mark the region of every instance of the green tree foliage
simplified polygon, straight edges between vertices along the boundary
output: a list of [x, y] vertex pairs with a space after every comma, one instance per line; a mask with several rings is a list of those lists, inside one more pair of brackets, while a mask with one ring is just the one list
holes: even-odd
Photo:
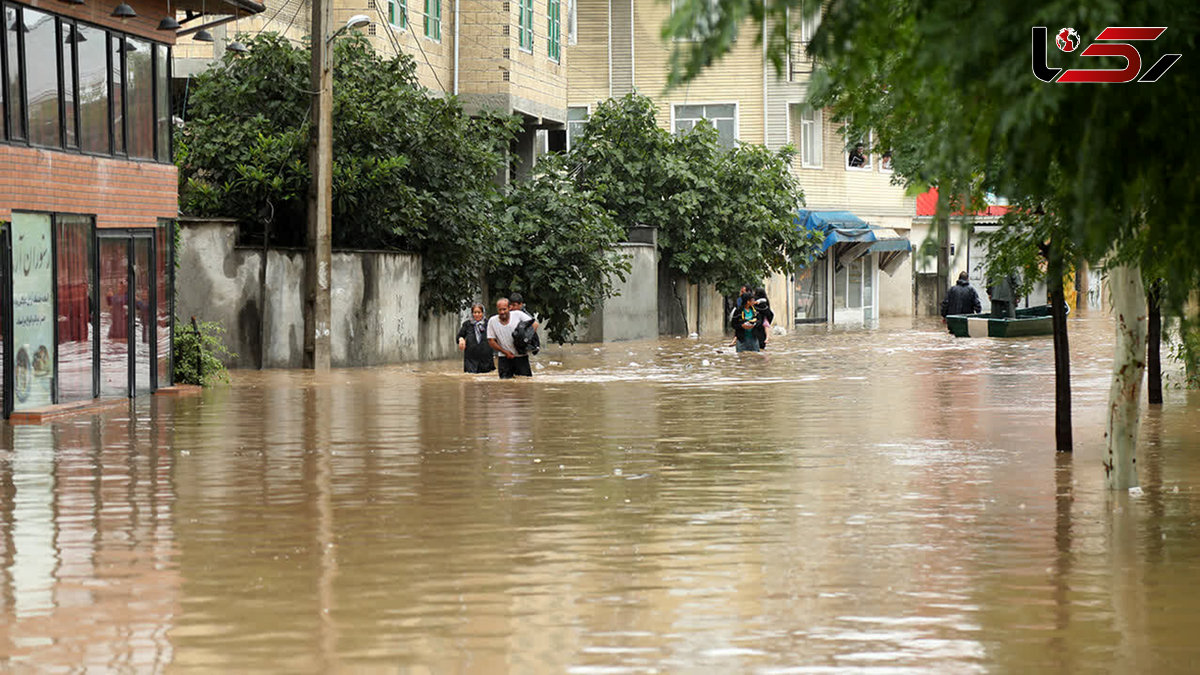
[[560, 344], [572, 338], [578, 318], [589, 316], [614, 294], [614, 279], [624, 280], [630, 268], [629, 261], [613, 247], [624, 238], [624, 230], [597, 201], [592, 193], [580, 190], [565, 177], [564, 161], [560, 157], [549, 156], [540, 160], [532, 177], [514, 184], [507, 195], [495, 246], [495, 257], [489, 272], [490, 288], [501, 297], [516, 291], [521, 293], [529, 307], [545, 325], [549, 338]]
[[[816, 101], [837, 102], [838, 113], [859, 125], [875, 127], [884, 146], [894, 148], [897, 172], [935, 178], [966, 177], [982, 166], [988, 189], [1011, 196], [1041, 198], [1059, 170], [1065, 187], [1060, 202], [1062, 223], [1088, 257], [1098, 258], [1145, 227], [1149, 250], [1167, 254], [1167, 300], [1178, 309], [1200, 281], [1200, 184], [1196, 179], [1200, 158], [1186, 139], [1200, 137], [1200, 81], [1194, 46], [1200, 23], [1200, 6], [1190, 0], [1068, 2], [1064, 0], [1036, 3], [1009, 0], [969, 4], [954, 0], [877, 0], [830, 2], [810, 49], [820, 64], [814, 88]], [[1031, 74], [1031, 27], [1047, 26], [1051, 35], [1061, 27], [1074, 27], [1087, 45], [1107, 26], [1168, 26], [1167, 31], [1155, 42], [1139, 42], [1145, 72], [1162, 53], [1184, 55], [1158, 82], [1102, 85], [1042, 83]], [[700, 33], [698, 41], [677, 43], [689, 62], [711, 63], [731, 46], [729, 25], [767, 14], [777, 28], [789, 5], [795, 17], [798, 0], [765, 3], [755, 0], [686, 0], [683, 7], [716, 7], [714, 21], [689, 26]], [[1048, 65], [1054, 68], [1123, 68], [1125, 59], [1062, 53], [1049, 44]], [[684, 37], [682, 19], [667, 23], [667, 34]], [[784, 46], [772, 38], [767, 46], [774, 58]]]
[[[510, 118], [497, 116], [466, 117], [455, 99], [435, 98], [417, 84], [414, 61], [407, 54], [387, 59], [374, 52], [364, 38], [354, 35], [337, 40], [334, 53], [333, 166], [333, 234], [335, 247], [405, 250], [423, 255], [422, 307], [428, 310], [457, 310], [472, 296], [496, 233], [493, 218], [503, 196], [493, 179], [505, 162], [505, 152], [516, 126]], [[181, 169], [181, 199], [185, 212], [235, 217], [259, 229], [265, 221], [277, 243], [296, 244], [303, 242], [309, 175], [307, 164], [309, 129], [309, 51], [270, 33], [248, 39], [249, 55], [230, 54], [196, 79], [189, 119], [179, 135], [177, 162]]]
[[789, 268], [791, 261], [807, 260], [816, 247], [810, 233], [795, 224], [796, 209], [802, 204], [802, 192], [788, 168], [794, 152], [790, 147], [774, 153], [759, 145], [744, 144], [731, 149], [722, 147], [716, 129], [704, 122], [686, 134], [672, 136], [656, 124], [654, 103], [647, 97], [633, 94], [603, 102], [591, 116], [568, 161], [577, 167], [579, 187], [596, 193], [601, 204], [624, 226], [649, 225], [658, 227], [659, 250], [669, 269], [698, 283], [713, 283], [723, 292], [732, 293], [741, 285]]

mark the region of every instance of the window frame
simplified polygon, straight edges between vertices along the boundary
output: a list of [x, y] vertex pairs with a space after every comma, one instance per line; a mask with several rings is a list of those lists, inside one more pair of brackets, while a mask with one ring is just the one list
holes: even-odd
[[[441, 43], [441, 0], [425, 0], [424, 5], [424, 20], [423, 25], [425, 38]], [[431, 12], [431, 6], [435, 11]]]
[[561, 6], [562, 0], [547, 0], [547, 25], [548, 29], [547, 42], [547, 55], [550, 60], [556, 63], [561, 63]]
[[519, 42], [518, 47], [522, 51], [532, 54], [534, 46], [533, 17], [534, 13], [533, 8], [533, 0], [518, 0], [519, 11], [518, 16], [518, 36]]
[[[570, 128], [572, 124], [577, 124], [581, 123], [585, 126], [590, 117], [592, 110], [592, 104], [568, 106], [568, 118], [566, 122], [567, 129], [566, 140], [566, 150], [569, 152], [572, 148]], [[585, 109], [585, 117], [581, 120], [570, 120], [570, 111], [573, 109]]]
[[[407, 8], [407, 0], [387, 0], [388, 14], [388, 25], [393, 28], [403, 31], [407, 30], [408, 25]], [[398, 24], [396, 21], [397, 17], [399, 20]]]
[[[874, 170], [873, 154], [871, 150], [873, 142], [873, 130], [868, 130], [865, 137], [861, 141], [865, 147], [864, 158], [865, 156], [865, 164], [861, 167], [851, 167], [849, 164], [850, 151], [852, 146], [848, 141], [844, 150], [844, 158], [843, 165], [846, 171], [865, 172], [870, 172]], [[860, 142], [856, 140], [854, 144]]]
[[[810, 169], [823, 169], [823, 151], [824, 113], [823, 109], [814, 109], [807, 106], [799, 106], [799, 116], [801, 149], [800, 154], [801, 168]], [[812, 132], [813, 140], [815, 140], [815, 147], [810, 147], [809, 135], [805, 133], [805, 125], [813, 127]], [[810, 161], [805, 152], [810, 149], [815, 151], [815, 162]], [[810, 120], [805, 119], [805, 112], [813, 115], [814, 119]]]
[[566, 0], [567, 4], [567, 46], [575, 46], [578, 42], [578, 0]]
[[[670, 130], [673, 135], [680, 133], [676, 128], [676, 124], [680, 119], [689, 120], [694, 119], [690, 117], [680, 118], [677, 114], [677, 108], [683, 106], [699, 106], [703, 107], [733, 105], [734, 142], [728, 149], [736, 148], [740, 138], [740, 103], [735, 100], [724, 100], [726, 101], [674, 102], [670, 103]], [[703, 119], [711, 122], [715, 119], [729, 119], [723, 117], [713, 118], [703, 117], [698, 119]]]
[[[159, 112], [160, 83], [158, 62], [155, 56], [158, 48], [165, 49], [167, 62], [165, 102], [167, 120], [170, 125], [173, 100], [169, 81], [173, 71], [173, 47], [167, 43], [64, 15], [44, 7], [29, 7], [34, 10], [49, 15], [54, 22], [56, 52], [54, 80], [57, 84], [58, 104], [58, 145], [43, 145], [30, 142], [27, 85], [28, 72], [23, 31], [16, 31], [16, 67], [18, 75], [18, 100], [9, 101], [8, 79], [14, 65], [8, 55], [9, 41], [7, 26], [0, 30], [0, 86], [5, 87], [0, 112], [4, 124], [0, 128], [0, 144], [29, 147], [95, 157], [108, 157], [137, 162], [149, 162], [166, 165], [173, 163], [173, 134], [168, 134], [168, 145], [164, 159], [159, 159], [161, 152], [157, 123]], [[68, 49], [64, 48], [63, 32], [78, 37], [82, 29], [102, 33], [105, 50], [105, 78], [108, 137], [106, 150], [98, 152], [84, 149], [83, 126], [80, 92], [80, 63], [78, 40]], [[151, 69], [151, 133], [154, 139], [153, 157], [133, 157], [128, 154], [129, 127], [127, 87], [129, 79], [127, 52], [130, 37], [146, 43], [150, 46]], [[24, 25], [26, 6], [15, 2], [2, 2], [0, 9], [12, 9], [18, 22]], [[13, 135], [12, 112], [20, 122], [21, 133]], [[67, 82], [63, 70], [69, 57], [72, 82]], [[113, 97], [119, 90], [121, 96], [119, 111], [114, 105]], [[119, 131], [124, 149], [117, 151], [117, 131]], [[120, 83], [114, 82], [114, 67], [120, 71]], [[68, 123], [74, 134], [74, 141], [68, 141]], [[114, 49], [119, 55], [119, 63], [114, 63]], [[64, 100], [70, 86], [70, 104]], [[121, 125], [116, 125], [116, 113], [120, 114]], [[114, 41], [119, 41], [120, 48], [114, 47]]]

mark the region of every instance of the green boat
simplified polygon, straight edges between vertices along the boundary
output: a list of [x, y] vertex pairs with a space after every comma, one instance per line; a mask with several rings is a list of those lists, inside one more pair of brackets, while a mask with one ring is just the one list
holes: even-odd
[[1053, 333], [1051, 308], [1048, 304], [1026, 308], [1016, 309], [1016, 318], [994, 318], [988, 313], [957, 315], [946, 316], [946, 323], [950, 332], [957, 337], [999, 337], [997, 338], [1049, 335]]

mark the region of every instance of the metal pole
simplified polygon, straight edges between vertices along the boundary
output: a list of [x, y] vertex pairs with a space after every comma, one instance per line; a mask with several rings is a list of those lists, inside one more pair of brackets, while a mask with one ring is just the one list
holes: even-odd
[[313, 91], [310, 148], [311, 181], [309, 195], [306, 265], [305, 366], [318, 371], [327, 371], [330, 367], [331, 284], [330, 279], [331, 270], [332, 140], [332, 81], [329, 37], [332, 20], [332, 0], [312, 0], [312, 41], [311, 82]]

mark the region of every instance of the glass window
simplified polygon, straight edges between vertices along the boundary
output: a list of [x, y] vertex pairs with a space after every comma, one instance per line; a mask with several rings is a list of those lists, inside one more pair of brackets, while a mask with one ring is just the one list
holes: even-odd
[[52, 405], [54, 367], [54, 296], [52, 258], [52, 238], [51, 217], [47, 214], [33, 214], [14, 212], [12, 218], [12, 286], [13, 356], [14, 410], [23, 410]]
[[796, 321], [801, 322], [812, 322], [826, 320], [827, 287], [826, 272], [826, 258], [821, 258], [811, 262], [808, 266], [799, 268], [796, 272], [795, 281], [795, 293]]
[[133, 38], [125, 38], [125, 53], [127, 78], [125, 84], [128, 154], [132, 157], [151, 159], [155, 157], [154, 146], [154, 136], [155, 132], [153, 58], [150, 42]]
[[533, 49], [533, 0], [518, 0], [519, 4], [519, 44], [520, 48], [530, 51]]
[[62, 147], [60, 125], [57, 36], [55, 16], [29, 8], [24, 8], [25, 89], [28, 126], [28, 139], [31, 144], [49, 147]]
[[548, 18], [548, 32], [547, 37], [548, 51], [548, 55], [551, 60], [560, 61], [560, 29], [561, 23], [560, 18], [561, 4], [560, 0], [548, 0], [547, 10]]
[[568, 34], [567, 43], [570, 47], [576, 45], [578, 40], [578, 22], [577, 18], [578, 10], [578, 0], [567, 0], [567, 30]]
[[859, 308], [863, 306], [862, 298], [863, 284], [862, 278], [864, 265], [861, 258], [857, 258], [848, 265], [847, 307], [854, 308]]
[[134, 318], [135, 338], [134, 345], [135, 394], [139, 395], [151, 392], [151, 345], [155, 312], [151, 299], [151, 279], [154, 267], [151, 252], [152, 239], [148, 237], [133, 238], [135, 285], [132, 309], [135, 313]]
[[[707, 11], [698, 11], [693, 19], [694, 30], [688, 40], [697, 40], [711, 32], [721, 17], [721, 13], [719, 0], [708, 0]], [[691, 3], [686, 0], [671, 0], [671, 14], [685, 8], [694, 8], [699, 9], [699, 3]]]
[[814, 3], [805, 3], [803, 9], [800, 30], [800, 42], [806, 47], [811, 42], [821, 23], [821, 13], [820, 9], [812, 7]]
[[387, 6], [388, 8], [388, 20], [390, 25], [401, 29], [405, 29], [407, 25], [407, 0], [388, 0]]
[[92, 218], [83, 216], [59, 216], [55, 218], [56, 230], [57, 303], [58, 349], [58, 403], [93, 399], [93, 373], [94, 369], [92, 307], [93, 293], [93, 241]]
[[572, 148], [585, 127], [587, 119], [589, 115], [589, 108], [585, 106], [568, 107], [567, 136], [567, 150]]
[[441, 40], [441, 0], [425, 0], [425, 7], [424, 30], [425, 36], [435, 40]]
[[23, 109], [21, 104], [23, 88], [20, 64], [20, 33], [18, 26], [20, 19], [20, 8], [10, 5], [4, 5], [5, 21], [5, 50], [4, 59], [7, 71], [5, 84], [5, 101], [8, 107], [8, 125], [9, 138], [16, 140], [26, 139]]
[[64, 139], [66, 147], [74, 149], [78, 147], [76, 108], [76, 94], [75, 51], [80, 37], [74, 24], [63, 19], [60, 23], [60, 32], [62, 47], [61, 72], [63, 111], [64, 116], [63, 121]]
[[[877, 254], [870, 254], [864, 260], [863, 289], [863, 307], [868, 308], [873, 307], [874, 277], [877, 266], [876, 264]], [[870, 312], [867, 312], [867, 318], [871, 318]]]
[[173, 269], [171, 252], [174, 238], [174, 221], [160, 219], [156, 232], [156, 249], [155, 271], [156, 297], [155, 323], [157, 346], [157, 388], [163, 388], [172, 385], [172, 340], [171, 281]]
[[99, 277], [100, 311], [99, 315], [101, 387], [101, 396], [127, 396], [129, 384], [128, 360], [129, 356], [129, 334], [128, 253], [128, 238], [100, 238], [99, 243], [99, 255], [100, 271]]
[[834, 289], [834, 309], [846, 308], [846, 298], [847, 270], [846, 266], [842, 265], [835, 268]]
[[155, 63], [154, 67], [155, 99], [156, 158], [161, 162], [171, 162], [171, 115], [169, 69], [169, 48], [164, 45], [154, 45]]
[[872, 168], [871, 152], [872, 140], [872, 134], [869, 132], [864, 135], [852, 136], [847, 138], [846, 164], [846, 169], [869, 170]]
[[125, 101], [124, 80], [122, 76], [124, 69], [123, 64], [125, 51], [124, 42], [119, 36], [111, 36], [109, 41], [110, 45], [111, 69], [111, 99], [113, 147], [113, 152], [117, 154], [126, 154], [125, 122]]
[[691, 130], [699, 120], [705, 119], [712, 123], [718, 132], [722, 146], [732, 148], [736, 144], [737, 134], [736, 114], [737, 110], [736, 104], [711, 104], [707, 105], [675, 105], [675, 116], [674, 129], [675, 133], [683, 133]]
[[77, 27], [79, 37], [76, 43], [79, 69], [80, 148], [86, 152], [108, 154], [110, 150], [108, 67], [106, 48], [106, 32], [101, 29], [83, 25]]
[[823, 164], [822, 157], [823, 150], [822, 137], [822, 111], [803, 108], [800, 114], [800, 142], [802, 167], [809, 168], [821, 168]]

